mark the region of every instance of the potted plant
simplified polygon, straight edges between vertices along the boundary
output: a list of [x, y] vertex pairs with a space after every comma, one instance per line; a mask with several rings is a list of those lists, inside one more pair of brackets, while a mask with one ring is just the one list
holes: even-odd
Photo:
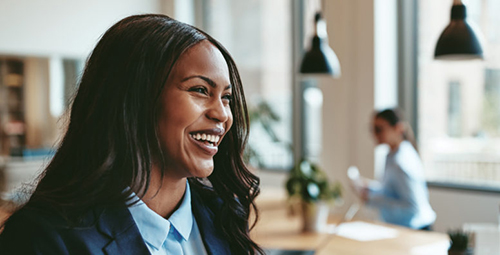
[[326, 225], [329, 211], [329, 202], [339, 201], [341, 197], [341, 187], [340, 183], [336, 182], [331, 186], [326, 175], [317, 165], [310, 162], [308, 160], [302, 159], [293, 167], [286, 182], [286, 187], [289, 197], [289, 202], [298, 202], [301, 206], [303, 221], [303, 232], [321, 232]]
[[473, 251], [472, 247], [468, 247], [471, 245], [470, 244], [471, 233], [460, 229], [456, 230], [452, 230], [448, 231], [448, 233], [450, 240], [450, 247], [448, 251], [448, 255], [472, 255]]

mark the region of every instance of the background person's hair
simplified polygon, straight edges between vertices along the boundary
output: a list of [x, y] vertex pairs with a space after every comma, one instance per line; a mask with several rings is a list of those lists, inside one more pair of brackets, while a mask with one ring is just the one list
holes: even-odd
[[[228, 64], [230, 79], [233, 89], [233, 99], [230, 104], [234, 120], [233, 125], [219, 146], [219, 152], [214, 158], [215, 166], [213, 174], [209, 177], [212, 187], [206, 192], [213, 192], [223, 200], [222, 211], [216, 215], [216, 224], [220, 227], [235, 254], [254, 254], [263, 252], [249, 237], [249, 216], [251, 208], [256, 209], [254, 201], [259, 192], [259, 179], [248, 170], [242, 160], [242, 153], [248, 137], [248, 115], [240, 78], [234, 62], [228, 52], [218, 42], [203, 31], [165, 16], [149, 14], [128, 17], [115, 24], [103, 35], [88, 60], [76, 95], [72, 104], [68, 128], [59, 148], [52, 160], [40, 176], [38, 185], [24, 209], [39, 207], [47, 208], [74, 222], [90, 209], [102, 206], [119, 206], [129, 202], [132, 191], [137, 191], [137, 196], [142, 197], [149, 187], [152, 163], [158, 163], [163, 168], [165, 164], [157, 128], [161, 102], [161, 93], [174, 64], [185, 51], [203, 40], [208, 40], [220, 50]], [[199, 179], [192, 179], [194, 186], [204, 185]]]
[[384, 109], [386, 110], [379, 111], [375, 113], [375, 118], [378, 118], [386, 120], [389, 124], [389, 125], [393, 127], [400, 123], [402, 123], [404, 127], [403, 135], [403, 139], [409, 141], [418, 152], [418, 148], [416, 142], [416, 141], [413, 130], [409, 124], [404, 118], [402, 112], [398, 109]]

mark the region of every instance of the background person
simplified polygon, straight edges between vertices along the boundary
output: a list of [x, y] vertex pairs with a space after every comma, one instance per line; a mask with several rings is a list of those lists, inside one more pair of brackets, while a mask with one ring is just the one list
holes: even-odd
[[382, 218], [385, 222], [404, 226], [416, 229], [422, 229], [429, 230], [436, 219], [436, 215], [429, 204], [428, 191], [426, 184], [422, 162], [415, 148], [413, 138], [410, 127], [402, 120], [401, 115], [397, 110], [388, 109], [376, 113], [373, 120], [373, 128], [374, 136], [378, 144], [386, 144], [391, 148], [386, 160], [385, 169], [383, 178], [380, 182], [376, 181], [370, 181], [369, 184], [362, 189], [361, 196], [368, 206], [376, 207], [379, 211]]

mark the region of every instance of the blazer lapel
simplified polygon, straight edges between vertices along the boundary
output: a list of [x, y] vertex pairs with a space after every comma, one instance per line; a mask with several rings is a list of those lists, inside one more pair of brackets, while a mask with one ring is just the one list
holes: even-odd
[[192, 207], [193, 213], [201, 235], [204, 242], [205, 247], [209, 255], [218, 255], [231, 254], [229, 243], [224, 239], [222, 238], [222, 234], [219, 229], [216, 228], [214, 221], [215, 216], [213, 211], [212, 211], [207, 203], [212, 203], [211, 206], [217, 207], [216, 203], [221, 201], [212, 201], [206, 200], [204, 201], [196, 191], [195, 185], [191, 185], [192, 203]]
[[108, 236], [112, 239], [103, 249], [104, 253], [110, 255], [120, 254], [149, 255], [150, 253], [129, 211], [127, 207], [123, 206], [124, 207], [112, 208], [106, 208], [101, 212], [97, 227], [100, 232]]

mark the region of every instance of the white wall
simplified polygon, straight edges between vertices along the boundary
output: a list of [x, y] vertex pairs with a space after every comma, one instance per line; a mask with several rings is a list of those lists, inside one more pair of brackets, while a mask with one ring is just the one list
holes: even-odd
[[437, 214], [437, 219], [435, 223], [434, 228], [436, 231], [445, 232], [450, 229], [461, 227], [465, 223], [498, 223], [500, 206], [500, 194], [480, 192], [455, 190], [438, 188], [430, 188], [430, 201], [433, 208]]
[[112, 24], [125, 17], [133, 14], [167, 12], [171, 11], [171, 1], [160, 0], [44, 0], [0, 0], [0, 55], [17, 55], [48, 56], [57, 55], [69, 57], [87, 57], [99, 38]]
[[[322, 80], [321, 87], [324, 95], [323, 104], [323, 151], [321, 165], [328, 173], [331, 178], [341, 180], [347, 192], [348, 187], [346, 171], [350, 165], [357, 165], [362, 175], [370, 178], [374, 177], [374, 144], [369, 132], [370, 117], [374, 107], [374, 6], [373, 1], [359, 0], [338, 0], [336, 1], [325, 1], [324, 11], [327, 24], [330, 45], [338, 56], [342, 70], [342, 76], [338, 79]], [[347, 206], [354, 197], [346, 192]]]

